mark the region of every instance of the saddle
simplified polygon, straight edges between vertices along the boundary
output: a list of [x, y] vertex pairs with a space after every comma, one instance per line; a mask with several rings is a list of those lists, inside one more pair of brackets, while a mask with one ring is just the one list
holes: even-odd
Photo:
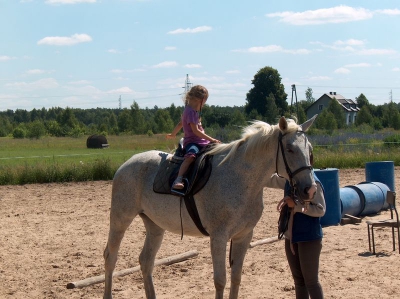
[[166, 194], [172, 194], [178, 196], [184, 196], [191, 193], [193, 195], [200, 191], [206, 184], [212, 171], [212, 156], [206, 154], [211, 148], [212, 145], [204, 148], [196, 155], [196, 160], [189, 168], [184, 178], [185, 188], [180, 190], [173, 189], [171, 190], [172, 185], [178, 174], [181, 165], [184, 159], [184, 152], [180, 145], [179, 146], [174, 155], [161, 163], [153, 183], [153, 191], [157, 193]]
[[184, 153], [182, 147], [179, 145], [175, 153], [171, 158], [167, 159], [160, 164], [159, 169], [155, 177], [153, 184], [153, 191], [157, 193], [166, 194], [172, 194], [184, 199], [185, 205], [190, 216], [201, 233], [206, 236], [210, 236], [204, 228], [201, 222], [195, 202], [194, 195], [204, 187], [208, 181], [212, 170], [212, 160], [213, 156], [206, 154], [211, 149], [212, 145], [203, 148], [197, 155], [195, 161], [188, 170], [185, 178], [184, 179], [185, 188], [181, 190], [171, 189], [173, 183], [176, 178], [183, 160]]

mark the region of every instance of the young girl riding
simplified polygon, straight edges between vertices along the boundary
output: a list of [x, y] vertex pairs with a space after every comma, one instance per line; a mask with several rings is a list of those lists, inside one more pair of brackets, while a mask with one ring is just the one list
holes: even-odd
[[184, 159], [178, 173], [178, 175], [172, 186], [172, 189], [183, 189], [184, 187], [182, 180], [189, 167], [196, 159], [196, 155], [202, 148], [210, 143], [220, 143], [220, 141], [209, 136], [205, 132], [202, 126], [200, 113], [202, 108], [208, 99], [208, 92], [206, 88], [200, 85], [197, 85], [192, 87], [185, 97], [185, 108], [180, 121], [173, 130], [172, 133], [167, 135], [167, 138], [174, 138], [179, 131], [183, 128], [184, 134], [184, 138], [183, 147], [186, 152]]

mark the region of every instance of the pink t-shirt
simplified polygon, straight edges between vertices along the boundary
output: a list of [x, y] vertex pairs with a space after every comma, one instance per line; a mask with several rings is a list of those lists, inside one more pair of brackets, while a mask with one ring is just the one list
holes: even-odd
[[200, 145], [200, 146], [204, 146], [210, 143], [210, 141], [199, 137], [194, 134], [190, 125], [190, 123], [196, 124], [199, 130], [200, 131], [204, 133], [204, 130], [199, 119], [199, 113], [193, 109], [188, 105], [187, 105], [184, 110], [183, 114], [182, 115], [182, 122], [184, 134], [184, 142], [183, 146], [186, 147], [186, 145], [190, 143], [194, 143]]

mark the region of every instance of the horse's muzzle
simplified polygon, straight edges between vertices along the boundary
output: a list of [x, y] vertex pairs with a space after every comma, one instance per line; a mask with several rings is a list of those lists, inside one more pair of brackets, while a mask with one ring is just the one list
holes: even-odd
[[317, 185], [315, 184], [314, 184], [310, 187], [306, 187], [304, 190], [304, 194], [307, 195], [308, 193], [308, 199], [313, 199], [316, 193], [317, 189]]

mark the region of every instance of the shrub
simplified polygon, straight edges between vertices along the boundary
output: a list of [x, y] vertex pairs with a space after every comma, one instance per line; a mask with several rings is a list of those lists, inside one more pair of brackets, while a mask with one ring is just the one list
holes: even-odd
[[38, 121], [34, 121], [28, 125], [28, 131], [26, 135], [26, 137], [30, 138], [31, 139], [39, 139], [45, 135], [46, 134], [46, 130], [44, 125], [42, 122]]
[[383, 139], [384, 142], [384, 146], [389, 148], [394, 147], [400, 147], [400, 136], [399, 134], [396, 134], [388, 136]]
[[17, 139], [21, 139], [25, 138], [26, 134], [26, 132], [23, 128], [19, 127], [18, 127], [14, 129], [12, 134], [13, 138]]

